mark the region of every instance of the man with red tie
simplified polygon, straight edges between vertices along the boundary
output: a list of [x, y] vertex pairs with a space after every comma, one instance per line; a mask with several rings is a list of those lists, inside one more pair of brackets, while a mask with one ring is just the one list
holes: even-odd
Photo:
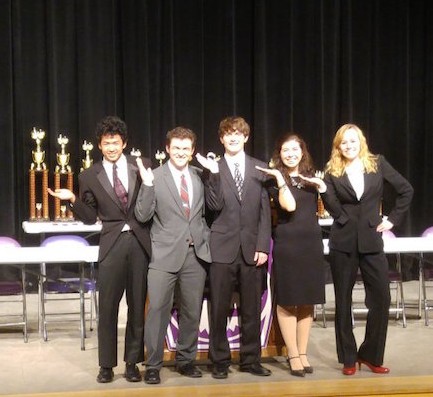
[[164, 341], [172, 307], [174, 294], [176, 289], [176, 302], [179, 313], [179, 334], [177, 342], [176, 363], [177, 370], [181, 375], [194, 378], [202, 377], [202, 372], [195, 365], [203, 292], [208, 264], [211, 260], [209, 242], [209, 231], [205, 219], [204, 187], [201, 178], [202, 171], [198, 168], [188, 165], [195, 150], [196, 136], [189, 128], [177, 127], [167, 133], [166, 142], [166, 150], [170, 158], [166, 163], [152, 172], [137, 161], [143, 182], [137, 199], [135, 212], [138, 220], [145, 222], [151, 220], [152, 259], [149, 265], [148, 283], [149, 305], [145, 330], [145, 343], [147, 351], [146, 369], [144, 379], [147, 384], [160, 384], [160, 372], [163, 362]]

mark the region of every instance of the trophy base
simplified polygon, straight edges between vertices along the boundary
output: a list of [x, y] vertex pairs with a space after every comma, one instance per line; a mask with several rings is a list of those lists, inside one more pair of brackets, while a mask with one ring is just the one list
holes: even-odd
[[32, 222], [50, 222], [50, 219], [48, 218], [36, 217], [34, 217], [29, 218], [29, 221]]
[[56, 222], [74, 222], [77, 220], [73, 217], [55, 217], [54, 220]]

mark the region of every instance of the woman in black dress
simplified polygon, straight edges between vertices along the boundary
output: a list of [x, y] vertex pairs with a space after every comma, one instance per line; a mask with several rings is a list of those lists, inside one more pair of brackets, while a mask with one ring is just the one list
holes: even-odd
[[324, 303], [325, 293], [323, 248], [321, 230], [316, 216], [318, 192], [326, 190], [326, 186], [320, 178], [314, 177], [314, 169], [306, 144], [299, 136], [289, 133], [281, 138], [272, 157], [273, 169], [260, 169], [275, 178], [276, 184], [270, 190], [278, 215], [278, 220], [273, 232], [273, 273], [275, 289], [276, 311], [283, 338], [287, 348], [290, 373], [295, 376], [303, 376], [314, 371], [307, 358], [307, 347], [313, 315], [314, 305]]

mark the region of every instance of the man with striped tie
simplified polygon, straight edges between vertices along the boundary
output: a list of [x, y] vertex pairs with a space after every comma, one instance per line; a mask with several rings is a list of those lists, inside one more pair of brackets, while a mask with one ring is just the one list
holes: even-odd
[[201, 169], [188, 165], [195, 150], [196, 136], [189, 128], [177, 127], [167, 133], [166, 140], [166, 150], [170, 158], [166, 163], [153, 171], [137, 162], [143, 182], [136, 203], [135, 213], [138, 220], [145, 222], [152, 220], [151, 235], [153, 253], [149, 266], [148, 281], [149, 307], [145, 331], [145, 343], [147, 351], [147, 359], [144, 380], [147, 384], [160, 384], [160, 372], [163, 362], [164, 341], [173, 303], [174, 292], [176, 289], [176, 305], [179, 311], [179, 334], [177, 342], [176, 365], [178, 372], [182, 375], [194, 378], [202, 377], [202, 373], [195, 365], [203, 292], [208, 264], [211, 260], [209, 244], [209, 231], [205, 219], [204, 187], [201, 178]]
[[211, 227], [210, 248], [213, 262], [210, 267], [209, 278], [211, 299], [210, 324], [210, 344], [209, 355], [213, 365], [212, 376], [217, 379], [227, 378], [231, 361], [231, 354], [226, 329], [228, 312], [230, 308], [235, 287], [239, 290], [241, 306], [241, 340], [239, 366], [240, 371], [247, 372], [257, 376], [269, 376], [272, 372], [260, 364], [261, 351], [260, 326], [262, 283], [266, 273], [266, 264], [270, 247], [271, 229], [271, 217], [269, 199], [266, 188], [267, 177], [257, 171], [256, 166], [264, 167], [264, 163], [245, 154], [244, 147], [249, 138], [250, 127], [242, 117], [234, 116], [221, 120], [219, 128], [219, 137], [225, 151], [223, 158], [213, 167], [210, 160], [198, 154], [197, 159], [203, 166], [211, 171], [205, 182], [205, 191], [207, 206], [215, 215]]

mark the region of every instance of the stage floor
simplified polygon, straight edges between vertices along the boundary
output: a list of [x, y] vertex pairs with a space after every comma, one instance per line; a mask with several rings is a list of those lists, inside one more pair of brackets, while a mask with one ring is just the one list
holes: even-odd
[[[268, 357], [263, 359], [263, 365], [272, 370], [272, 377], [262, 378], [239, 372], [236, 364], [232, 365], [228, 380], [216, 380], [212, 378], [205, 360], [198, 362], [205, 375], [200, 379], [191, 379], [183, 377], [176, 373], [172, 362], [167, 362], [161, 372], [162, 384], [151, 387], [141, 382], [135, 384], [126, 382], [122, 375], [124, 368], [122, 361], [125, 311], [125, 305], [122, 301], [119, 325], [119, 365], [115, 370], [115, 381], [109, 384], [98, 384], [95, 379], [98, 371], [96, 331], [88, 332], [85, 351], [80, 350], [78, 323], [49, 324], [49, 342], [44, 342], [39, 336], [37, 330], [37, 302], [35, 293], [29, 296], [30, 329], [29, 342], [25, 344], [19, 331], [0, 328], [1, 359], [0, 364], [0, 395], [24, 395], [81, 396], [180, 396], [184, 397], [203, 396], [354, 396], [381, 395], [433, 395], [433, 313], [430, 327], [425, 327], [423, 318], [418, 320], [416, 306], [418, 294], [418, 282], [404, 282], [405, 302], [409, 304], [407, 329], [402, 327], [401, 321], [389, 320], [388, 339], [384, 364], [392, 368], [389, 375], [375, 375], [364, 367], [352, 377], [341, 375], [341, 366], [336, 360], [333, 320], [333, 297], [332, 286], [327, 286], [327, 328], [323, 328], [321, 321], [314, 322], [312, 330], [309, 351], [310, 362], [314, 367], [314, 373], [301, 379], [290, 376], [284, 357]], [[362, 341], [364, 330], [364, 321], [361, 315], [356, 321], [355, 334], [358, 341]]]

